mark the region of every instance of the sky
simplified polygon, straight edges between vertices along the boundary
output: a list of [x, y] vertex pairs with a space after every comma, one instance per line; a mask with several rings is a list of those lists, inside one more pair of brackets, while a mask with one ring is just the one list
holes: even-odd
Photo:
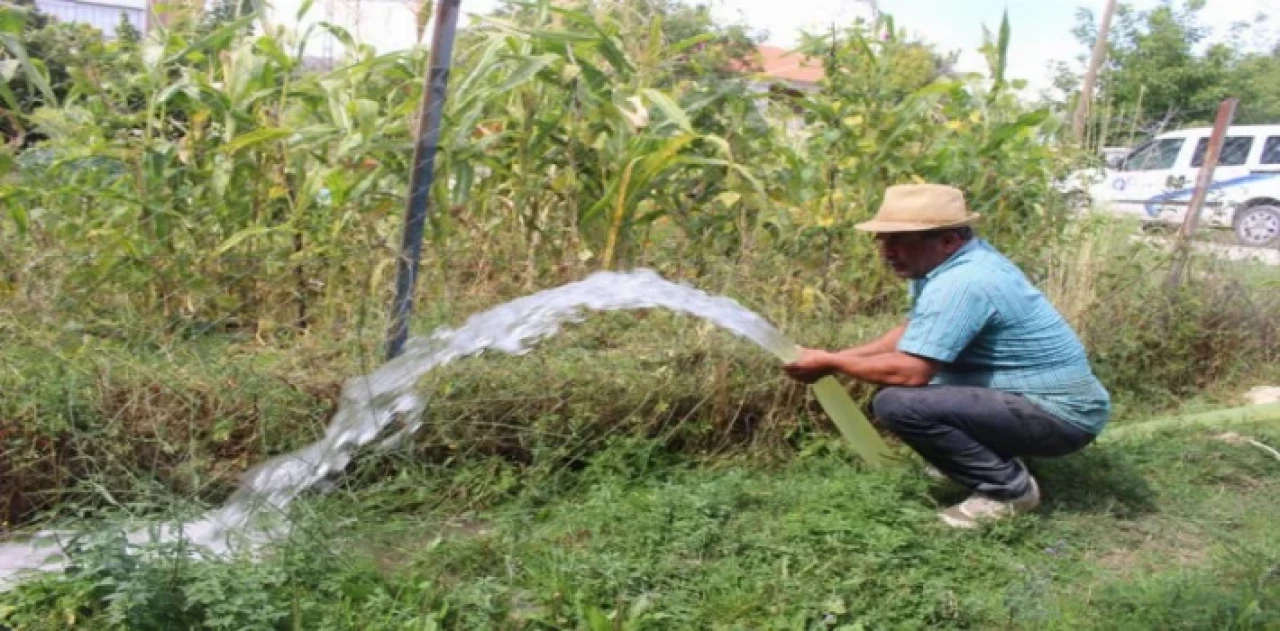
[[[1047, 67], [1053, 59], [1074, 62], [1077, 56], [1088, 52], [1071, 35], [1078, 7], [1085, 7], [1100, 15], [1106, 0], [876, 0], [881, 12], [893, 15], [899, 27], [936, 45], [940, 52], [960, 51], [958, 70], [984, 72], [986, 66], [977, 51], [982, 42], [983, 25], [996, 32], [1003, 12], [1007, 7], [1011, 28], [1008, 76], [1028, 80], [1028, 90], [1032, 95], [1049, 86], [1051, 77]], [[828, 28], [832, 21], [845, 22], [868, 14], [867, 0], [698, 0], [711, 6], [719, 19], [745, 22], [752, 30], [769, 32], [766, 43], [786, 47], [795, 44], [801, 29], [818, 30]], [[384, 51], [414, 45], [413, 18], [407, 7], [418, 0], [316, 0], [311, 16], [340, 23], [356, 21], [357, 38]], [[1251, 19], [1260, 12], [1280, 13], [1280, 0], [1208, 0], [1201, 19], [1221, 36], [1233, 22]], [[488, 12], [497, 4], [496, 0], [462, 0], [463, 14]], [[276, 15], [293, 15], [303, 0], [276, 0]], [[1129, 0], [1141, 9], [1157, 5], [1160, 0]]]
[[[1088, 52], [1071, 34], [1079, 7], [1087, 8], [1100, 18], [1105, 0], [878, 0], [879, 11], [892, 15], [899, 27], [935, 44], [941, 52], [960, 51], [959, 71], [986, 71], [985, 63], [977, 50], [981, 44], [984, 25], [994, 33], [998, 30], [1003, 11], [1008, 9], [1011, 33], [1008, 73], [1010, 77], [1028, 80], [1031, 91], [1048, 86], [1051, 78], [1046, 68], [1053, 59], [1075, 62], [1076, 57]], [[867, 4], [862, 0], [716, 0], [720, 16], [735, 18], [742, 15], [751, 26], [770, 29], [770, 42], [785, 46], [794, 41], [797, 30], [825, 22], [830, 25], [831, 16], [857, 15]], [[1261, 11], [1276, 12], [1280, 7], [1280, 0], [1209, 0], [1201, 15], [1203, 22], [1223, 35], [1233, 22], [1251, 19]], [[1159, 5], [1158, 0], [1137, 0], [1134, 4], [1141, 9]]]

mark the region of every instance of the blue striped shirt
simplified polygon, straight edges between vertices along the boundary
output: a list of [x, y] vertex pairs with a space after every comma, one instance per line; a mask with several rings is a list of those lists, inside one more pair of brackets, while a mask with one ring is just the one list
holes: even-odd
[[912, 304], [905, 333], [898, 344], [899, 351], [939, 361], [942, 365], [931, 384], [977, 386], [1020, 394], [1055, 417], [1098, 435], [1110, 417], [1110, 396], [1091, 370], [1083, 345], [1065, 320], [1017, 266], [981, 239], [974, 238], [923, 278], [910, 281]]

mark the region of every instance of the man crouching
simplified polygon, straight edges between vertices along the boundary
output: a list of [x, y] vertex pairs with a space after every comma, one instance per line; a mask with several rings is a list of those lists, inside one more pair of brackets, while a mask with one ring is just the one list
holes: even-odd
[[872, 399], [873, 416], [941, 473], [974, 492], [969, 498], [939, 514], [946, 524], [963, 529], [1037, 507], [1040, 497], [1039, 487], [1019, 457], [1056, 457], [1076, 452], [1092, 442], [1110, 419], [1110, 396], [1092, 372], [1082, 343], [1059, 312], [1013, 263], [971, 231], [979, 216], [969, 211], [959, 189], [935, 185], [890, 186], [875, 218], [856, 227], [875, 234], [881, 254], [897, 275], [908, 280], [913, 303], [905, 322], [871, 343], [835, 352], [804, 348], [799, 360], [783, 368], [793, 378], [808, 383], [835, 372], [884, 387]]

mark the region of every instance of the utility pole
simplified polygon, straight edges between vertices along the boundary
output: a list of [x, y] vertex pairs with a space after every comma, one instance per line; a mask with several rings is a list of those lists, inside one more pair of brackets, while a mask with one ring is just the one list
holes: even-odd
[[1229, 98], [1221, 102], [1203, 161], [1197, 177], [1194, 191], [1187, 208], [1185, 217], [1178, 233], [1177, 254], [1174, 260], [1169, 281], [1170, 285], [1176, 288], [1181, 284], [1183, 273], [1189, 257], [1193, 235], [1199, 222], [1199, 218], [1210, 187], [1227, 131], [1231, 124], [1238, 102], [1237, 98]]
[[408, 335], [408, 322], [412, 309], [413, 296], [421, 257], [421, 251], [431, 186], [434, 180], [435, 159], [438, 149], [442, 116], [461, 0], [439, 0], [435, 14], [435, 23], [430, 51], [429, 69], [424, 84], [402, 240], [401, 253], [397, 265], [396, 293], [393, 305], [392, 321], [387, 336], [386, 353], [388, 361], [400, 355]]
[[1079, 143], [1084, 140], [1089, 110], [1098, 73], [1106, 57], [1107, 47], [1110, 25], [1116, 9], [1116, 0], [1107, 0], [1101, 21], [1081, 90], [1080, 99], [1075, 112], [1073, 124], [1073, 132], [1076, 139]]

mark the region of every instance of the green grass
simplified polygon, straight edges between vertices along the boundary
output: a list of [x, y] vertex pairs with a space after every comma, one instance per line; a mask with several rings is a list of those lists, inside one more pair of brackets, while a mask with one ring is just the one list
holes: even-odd
[[[594, 629], [1277, 628], [1280, 462], [1254, 446], [1200, 432], [1116, 440], [1059, 462], [1034, 462], [1048, 498], [1042, 512], [974, 534], [948, 531], [934, 513], [961, 496], [908, 470], [862, 472], [804, 389], [782, 377], [771, 355], [708, 326], [660, 311], [595, 315], [520, 358], [486, 355], [432, 372], [422, 387], [433, 394], [428, 423], [405, 453], [359, 461], [333, 492], [295, 504], [296, 532], [266, 559], [196, 562], [179, 546], [127, 552], [113, 532], [220, 502], [244, 467], [313, 439], [330, 417], [342, 381], [375, 368], [382, 326], [368, 323], [265, 338], [194, 329], [171, 334], [72, 326], [37, 309], [18, 312], [0, 324], [0, 520], [87, 529], [74, 575], [40, 579], [0, 598], [0, 624], [19, 629], [262, 629], [585, 628]], [[1161, 267], [1102, 225], [1098, 246], [1047, 255], [1077, 262], [1050, 283], [1078, 319], [1096, 369], [1115, 395], [1114, 425], [1237, 404], [1249, 387], [1280, 382], [1273, 270], [1203, 267], [1177, 296], [1169, 296]], [[700, 285], [737, 296], [800, 343], [834, 348], [864, 341], [899, 321], [892, 304], [866, 314], [792, 299], [766, 270], [749, 282]], [[414, 331], [427, 331], [519, 294], [444, 287], [455, 299], [432, 301]], [[1280, 429], [1230, 429], [1280, 447]]]
[[[215, 628], [400, 629], [442, 628], [631, 629], [1083, 629], [1271, 629], [1280, 624], [1280, 461], [1254, 446], [1213, 432], [1165, 433], [1138, 441], [1116, 440], [1064, 459], [1031, 462], [1047, 495], [1042, 511], [975, 532], [952, 531], [939, 523], [934, 511], [961, 497], [955, 488], [929, 482], [912, 467], [864, 472], [837, 442], [818, 440], [787, 464], [770, 466], [743, 459], [697, 462], [637, 439], [617, 440], [582, 468], [516, 475], [510, 466], [487, 461], [446, 473], [407, 462], [376, 484], [347, 488], [297, 505], [298, 529], [282, 550], [260, 564], [179, 562], [172, 552], [124, 571], [115, 547], [91, 547], [87, 574], [67, 581], [40, 580], [9, 596], [9, 620], [60, 621], [74, 609], [81, 625], [98, 629], [114, 616], [129, 628], [181, 628], [198, 622]], [[1272, 445], [1280, 444], [1280, 428], [1233, 428], [1236, 432]]]

